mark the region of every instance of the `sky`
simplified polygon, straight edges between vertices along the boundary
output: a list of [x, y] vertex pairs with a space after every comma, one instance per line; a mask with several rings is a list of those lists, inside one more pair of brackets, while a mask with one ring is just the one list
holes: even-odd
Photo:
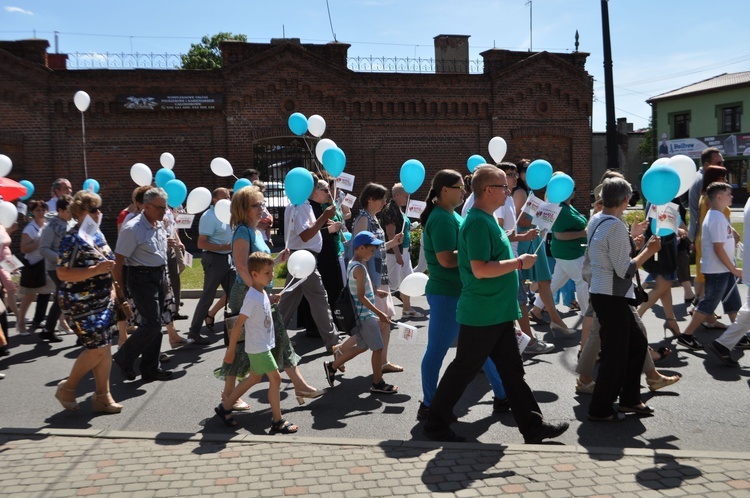
[[[593, 131], [606, 130], [601, 13], [601, 0], [327, 0], [226, 1], [222, 0], [130, 0], [123, 2], [96, 0], [0, 0], [0, 40], [16, 40], [36, 37], [50, 40], [50, 52], [55, 52], [54, 31], [59, 32], [59, 51], [66, 53], [184, 53], [203, 36], [223, 32], [247, 35], [249, 42], [267, 42], [272, 38], [300, 38], [303, 43], [325, 43], [335, 40], [351, 44], [349, 57], [434, 57], [433, 37], [440, 34], [469, 35], [470, 59], [480, 59], [480, 53], [493, 47], [524, 51], [574, 52], [575, 32], [579, 31], [579, 51], [590, 53], [585, 69], [594, 77]], [[746, 0], [608, 0], [615, 88], [616, 117], [625, 117], [637, 129], [647, 127], [651, 110], [645, 99], [725, 73], [750, 71], [750, 46], [747, 42]]]

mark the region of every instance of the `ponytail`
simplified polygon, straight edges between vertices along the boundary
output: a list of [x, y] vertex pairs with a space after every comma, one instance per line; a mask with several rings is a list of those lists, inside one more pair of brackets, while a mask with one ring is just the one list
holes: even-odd
[[454, 170], [446, 169], [440, 171], [433, 177], [432, 184], [426, 199], [426, 207], [420, 217], [420, 221], [423, 227], [425, 226], [431, 212], [434, 208], [444, 187], [449, 187], [462, 179], [461, 174]]

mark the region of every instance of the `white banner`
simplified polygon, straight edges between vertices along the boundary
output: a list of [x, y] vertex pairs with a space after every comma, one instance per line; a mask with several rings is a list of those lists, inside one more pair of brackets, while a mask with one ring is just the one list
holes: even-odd
[[533, 217], [539, 208], [544, 202], [543, 200], [535, 196], [532, 191], [532, 193], [530, 193], [524, 206], [522, 209], [522, 213], [526, 213]]
[[407, 213], [406, 213], [409, 218], [414, 218], [418, 219], [426, 208], [426, 202], [412, 199], [410, 199], [407, 208]]
[[335, 187], [338, 191], [338, 189], [342, 189], [350, 192], [353, 191], [354, 182], [355, 180], [355, 176], [347, 173], [341, 173], [339, 177], [336, 180]]
[[532, 223], [538, 227], [540, 231], [545, 230], [550, 231], [561, 209], [561, 205], [557, 203], [542, 203], [534, 214], [533, 217]]

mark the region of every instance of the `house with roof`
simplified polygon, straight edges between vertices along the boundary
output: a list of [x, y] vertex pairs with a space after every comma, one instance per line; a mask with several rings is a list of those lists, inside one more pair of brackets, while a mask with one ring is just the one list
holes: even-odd
[[701, 153], [706, 147], [717, 147], [722, 153], [729, 176], [727, 180], [734, 186], [734, 203], [744, 203], [748, 196], [748, 163], [750, 159], [750, 71], [734, 73], [726, 73], [655, 96], [646, 101], [652, 106], [652, 123], [658, 157], [669, 157], [679, 154], [687, 155], [699, 162]]

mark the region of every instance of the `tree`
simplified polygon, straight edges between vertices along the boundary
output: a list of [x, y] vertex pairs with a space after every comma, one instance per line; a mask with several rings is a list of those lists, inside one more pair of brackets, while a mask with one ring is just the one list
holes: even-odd
[[638, 146], [641, 159], [643, 161], [651, 163], [654, 159], [656, 150], [654, 138], [654, 134], [652, 122], [652, 117], [649, 117], [648, 127], [646, 128], [644, 136]]
[[243, 34], [234, 35], [231, 33], [221, 32], [211, 37], [207, 36], [202, 37], [200, 44], [191, 44], [191, 47], [187, 54], [181, 56], [183, 69], [201, 69], [208, 70], [221, 68], [222, 64], [219, 46], [220, 42], [225, 41], [236, 41], [247, 42], [247, 36]]

